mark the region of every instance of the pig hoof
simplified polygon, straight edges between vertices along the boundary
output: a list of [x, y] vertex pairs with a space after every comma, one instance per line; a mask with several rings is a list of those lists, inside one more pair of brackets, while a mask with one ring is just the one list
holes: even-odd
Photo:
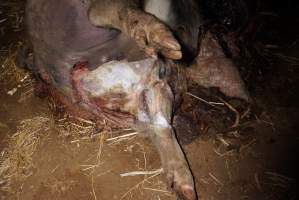
[[152, 22], [149, 26], [149, 32], [147, 35], [149, 36], [148, 41], [149, 39], [149, 44], [153, 46], [156, 49], [164, 56], [171, 59], [180, 59], [182, 58], [181, 47], [172, 34], [167, 28], [165, 25], [159, 22]]
[[194, 190], [193, 186], [186, 184], [185, 184], [181, 186], [180, 185], [179, 189], [176, 190], [177, 194], [178, 200], [195, 200], [197, 199], [195, 190]]
[[194, 185], [192, 176], [190, 172], [190, 171], [185, 168], [179, 168], [172, 173], [174, 174], [168, 173], [167, 176], [169, 183], [171, 183], [171, 186], [176, 193], [177, 197], [178, 200], [196, 200], [197, 198], [196, 192], [194, 188]]
[[137, 19], [133, 22], [133, 27], [131, 27], [130, 33], [133, 38], [135, 38], [140, 47], [144, 49], [146, 53], [150, 52], [149, 56], [156, 56], [157, 53], [160, 53], [167, 58], [176, 60], [181, 59], [182, 55], [181, 50], [181, 46], [172, 34], [168, 27], [154, 17], [146, 15], [147, 16], [139, 15], [138, 21]]

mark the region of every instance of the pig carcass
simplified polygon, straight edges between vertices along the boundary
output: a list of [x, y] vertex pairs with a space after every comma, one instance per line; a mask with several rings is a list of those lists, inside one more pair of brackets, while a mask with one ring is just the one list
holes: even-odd
[[113, 113], [124, 113], [134, 116], [134, 124], [144, 130], [146, 128], [150, 135], [160, 154], [163, 167], [170, 184], [181, 198], [191, 200], [196, 199], [196, 195], [192, 176], [189, 167], [182, 150], [177, 141], [171, 124], [172, 112], [172, 106], [174, 99], [173, 93], [167, 82], [167, 77], [170, 67], [168, 62], [164, 62], [156, 56], [158, 52], [168, 58], [175, 59], [181, 59], [180, 46], [167, 27], [155, 17], [139, 9], [133, 2], [118, 0], [87, 1], [83, 0], [28, 0], [26, 8], [26, 23], [29, 37], [33, 47], [34, 58], [33, 71], [42, 81], [65, 98], [75, 107], [79, 107], [97, 116], [104, 113], [112, 117], [118, 116], [120, 121], [124, 120], [121, 116]]
[[[190, 0], [159, 1], [153, 0], [145, 0], [142, 5], [138, 0], [28, 0], [26, 8], [26, 23], [29, 37], [33, 47], [34, 57], [34, 63], [32, 69], [38, 78], [51, 87], [54, 92], [64, 97], [64, 103], [73, 105], [97, 116], [105, 115], [109, 119], [118, 123], [131, 123], [142, 130], [147, 129], [160, 154], [163, 166], [170, 184], [181, 199], [191, 200], [196, 199], [196, 194], [192, 175], [182, 150], [176, 139], [171, 123], [175, 89], [170, 87], [168, 80], [172, 70], [176, 68], [175, 64], [166, 59], [182, 59], [182, 49], [188, 59], [197, 57], [184, 74], [189, 75], [194, 81], [207, 87], [215, 86], [228, 95], [247, 99], [246, 93], [238, 92], [244, 90], [243, 85], [233, 64], [225, 58], [220, 49], [210, 37], [199, 42], [199, 27], [202, 23], [199, 13], [198, 1]], [[231, 84], [222, 84], [223, 81], [236, 83], [231, 91]], [[180, 43], [173, 36], [170, 29], [174, 32]], [[126, 120], [129, 116], [133, 116], [131, 121]], [[166, 60], [162, 59], [157, 55], [162, 55]], [[211, 42], [213, 47], [209, 48]], [[198, 55], [198, 45], [200, 50]]]

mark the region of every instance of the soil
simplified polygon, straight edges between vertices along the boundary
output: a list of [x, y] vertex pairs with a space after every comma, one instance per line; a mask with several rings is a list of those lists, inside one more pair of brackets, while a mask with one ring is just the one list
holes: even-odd
[[[247, 80], [254, 103], [248, 115], [242, 120], [237, 128], [231, 128], [236, 114], [227, 108], [218, 110], [186, 95], [182, 108], [177, 114], [175, 121], [178, 137], [181, 143], [193, 173], [199, 197], [204, 200], [294, 200], [298, 198], [298, 147], [297, 121], [299, 117], [299, 64], [273, 55], [271, 65], [257, 67]], [[24, 100], [20, 101], [21, 96], [29, 88], [21, 86], [12, 97], [7, 92], [18, 86], [18, 82], [0, 81], [0, 152], [4, 151], [9, 145], [9, 138], [16, 132], [17, 128], [22, 120], [42, 115], [55, 120], [54, 124], [42, 134], [37, 148], [32, 157], [33, 168], [31, 175], [24, 179], [14, 181], [9, 192], [0, 192], [0, 199], [22, 199], [26, 200], [49, 199], [94, 199], [102, 200], [115, 199], [172, 200], [177, 199], [168, 186], [164, 174], [144, 175], [123, 177], [119, 174], [135, 171], [151, 171], [159, 169], [161, 165], [157, 151], [149, 139], [141, 136], [133, 136], [115, 143], [105, 140], [123, 133], [115, 131], [95, 130], [95, 134], [102, 132], [99, 136], [87, 140], [84, 134], [68, 135], [59, 128], [60, 123], [49, 103], [49, 98], [42, 99], [32, 95], [27, 96]], [[271, 27], [280, 37], [280, 48], [273, 52], [292, 57], [299, 57], [299, 43], [294, 43], [298, 38], [299, 28], [293, 24], [299, 25], [299, 18], [294, 18], [291, 25], [289, 19], [275, 20], [277, 27]], [[9, 45], [15, 44], [24, 37], [23, 29], [18, 30], [16, 35], [11, 27], [6, 29], [0, 39], [5, 42], [1, 43], [1, 58], [6, 56]], [[197, 95], [206, 94], [203, 98], [209, 98], [204, 91], [191, 91]], [[243, 114], [249, 106], [242, 104], [241, 109]], [[232, 100], [228, 102], [235, 106], [239, 103]], [[0, 17], [5, 15], [0, 12]]]

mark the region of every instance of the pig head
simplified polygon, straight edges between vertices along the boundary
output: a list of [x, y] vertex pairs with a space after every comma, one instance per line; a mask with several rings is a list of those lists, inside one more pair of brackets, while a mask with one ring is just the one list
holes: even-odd
[[250, 97], [244, 83], [236, 66], [231, 59], [227, 58], [223, 51], [223, 50], [211, 33], [207, 32], [203, 37], [200, 46], [200, 50], [197, 56], [194, 61], [190, 67], [186, 69], [186, 73], [189, 79], [201, 86], [208, 88], [213, 87], [219, 88], [219, 90], [227, 96], [231, 97], [238, 98], [248, 101], [250, 101]]

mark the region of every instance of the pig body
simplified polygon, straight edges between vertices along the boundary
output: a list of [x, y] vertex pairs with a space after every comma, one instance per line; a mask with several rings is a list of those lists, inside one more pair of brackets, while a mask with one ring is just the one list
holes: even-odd
[[51, 86], [75, 106], [97, 115], [105, 113], [127, 113], [135, 117], [135, 124], [142, 124], [143, 129], [147, 129], [160, 154], [164, 170], [170, 183], [179, 196], [188, 200], [196, 200], [196, 195], [192, 176], [183, 153], [176, 139], [171, 125], [172, 107], [174, 96], [167, 82], [167, 72], [170, 67], [155, 56], [157, 50], [163, 55], [176, 59], [181, 57], [180, 47], [166, 26], [155, 17], [140, 10], [133, 1], [127, 5], [125, 1], [119, 0], [86, 1], [78, 0], [28, 0], [26, 10], [26, 20], [28, 33], [33, 47], [34, 59], [33, 71], [42, 81]]
[[[234, 91], [243, 89], [243, 85], [238, 73], [231, 62], [222, 55], [218, 57], [221, 47], [214, 44], [214, 40], [208, 38], [201, 43], [199, 39], [200, 32], [199, 28], [202, 24], [197, 1], [193, 0], [167, 0], [163, 1], [149, 0], [140, 1], [132, 0], [28, 0], [26, 10], [26, 25], [33, 48], [34, 56], [33, 72], [45, 83], [52, 86], [73, 105], [81, 108], [97, 116], [106, 113], [125, 113], [135, 117], [135, 125], [140, 124], [152, 133], [151, 137], [159, 152], [165, 172], [170, 183], [180, 198], [188, 200], [196, 200], [193, 178], [183, 152], [177, 141], [172, 128], [171, 122], [174, 97], [173, 90], [168, 84], [169, 72], [175, 68], [173, 62], [163, 62], [156, 54], [160, 54], [169, 59], [178, 59], [182, 57], [181, 46], [176, 40], [165, 23], [173, 30], [181, 43], [189, 61], [196, 57], [192, 65], [182, 75], [186, 74], [196, 82], [206, 87], [214, 86], [219, 87], [224, 93], [247, 99], [245, 93]], [[113, 115], [121, 121], [126, 121], [119, 115]], [[177, 88], [183, 83], [176, 83]], [[109, 119], [118, 122], [113, 117]], [[227, 76], [222, 79], [221, 74]], [[215, 49], [209, 48], [212, 44]], [[230, 83], [236, 83], [232, 87]], [[200, 58], [210, 58], [204, 60]]]

